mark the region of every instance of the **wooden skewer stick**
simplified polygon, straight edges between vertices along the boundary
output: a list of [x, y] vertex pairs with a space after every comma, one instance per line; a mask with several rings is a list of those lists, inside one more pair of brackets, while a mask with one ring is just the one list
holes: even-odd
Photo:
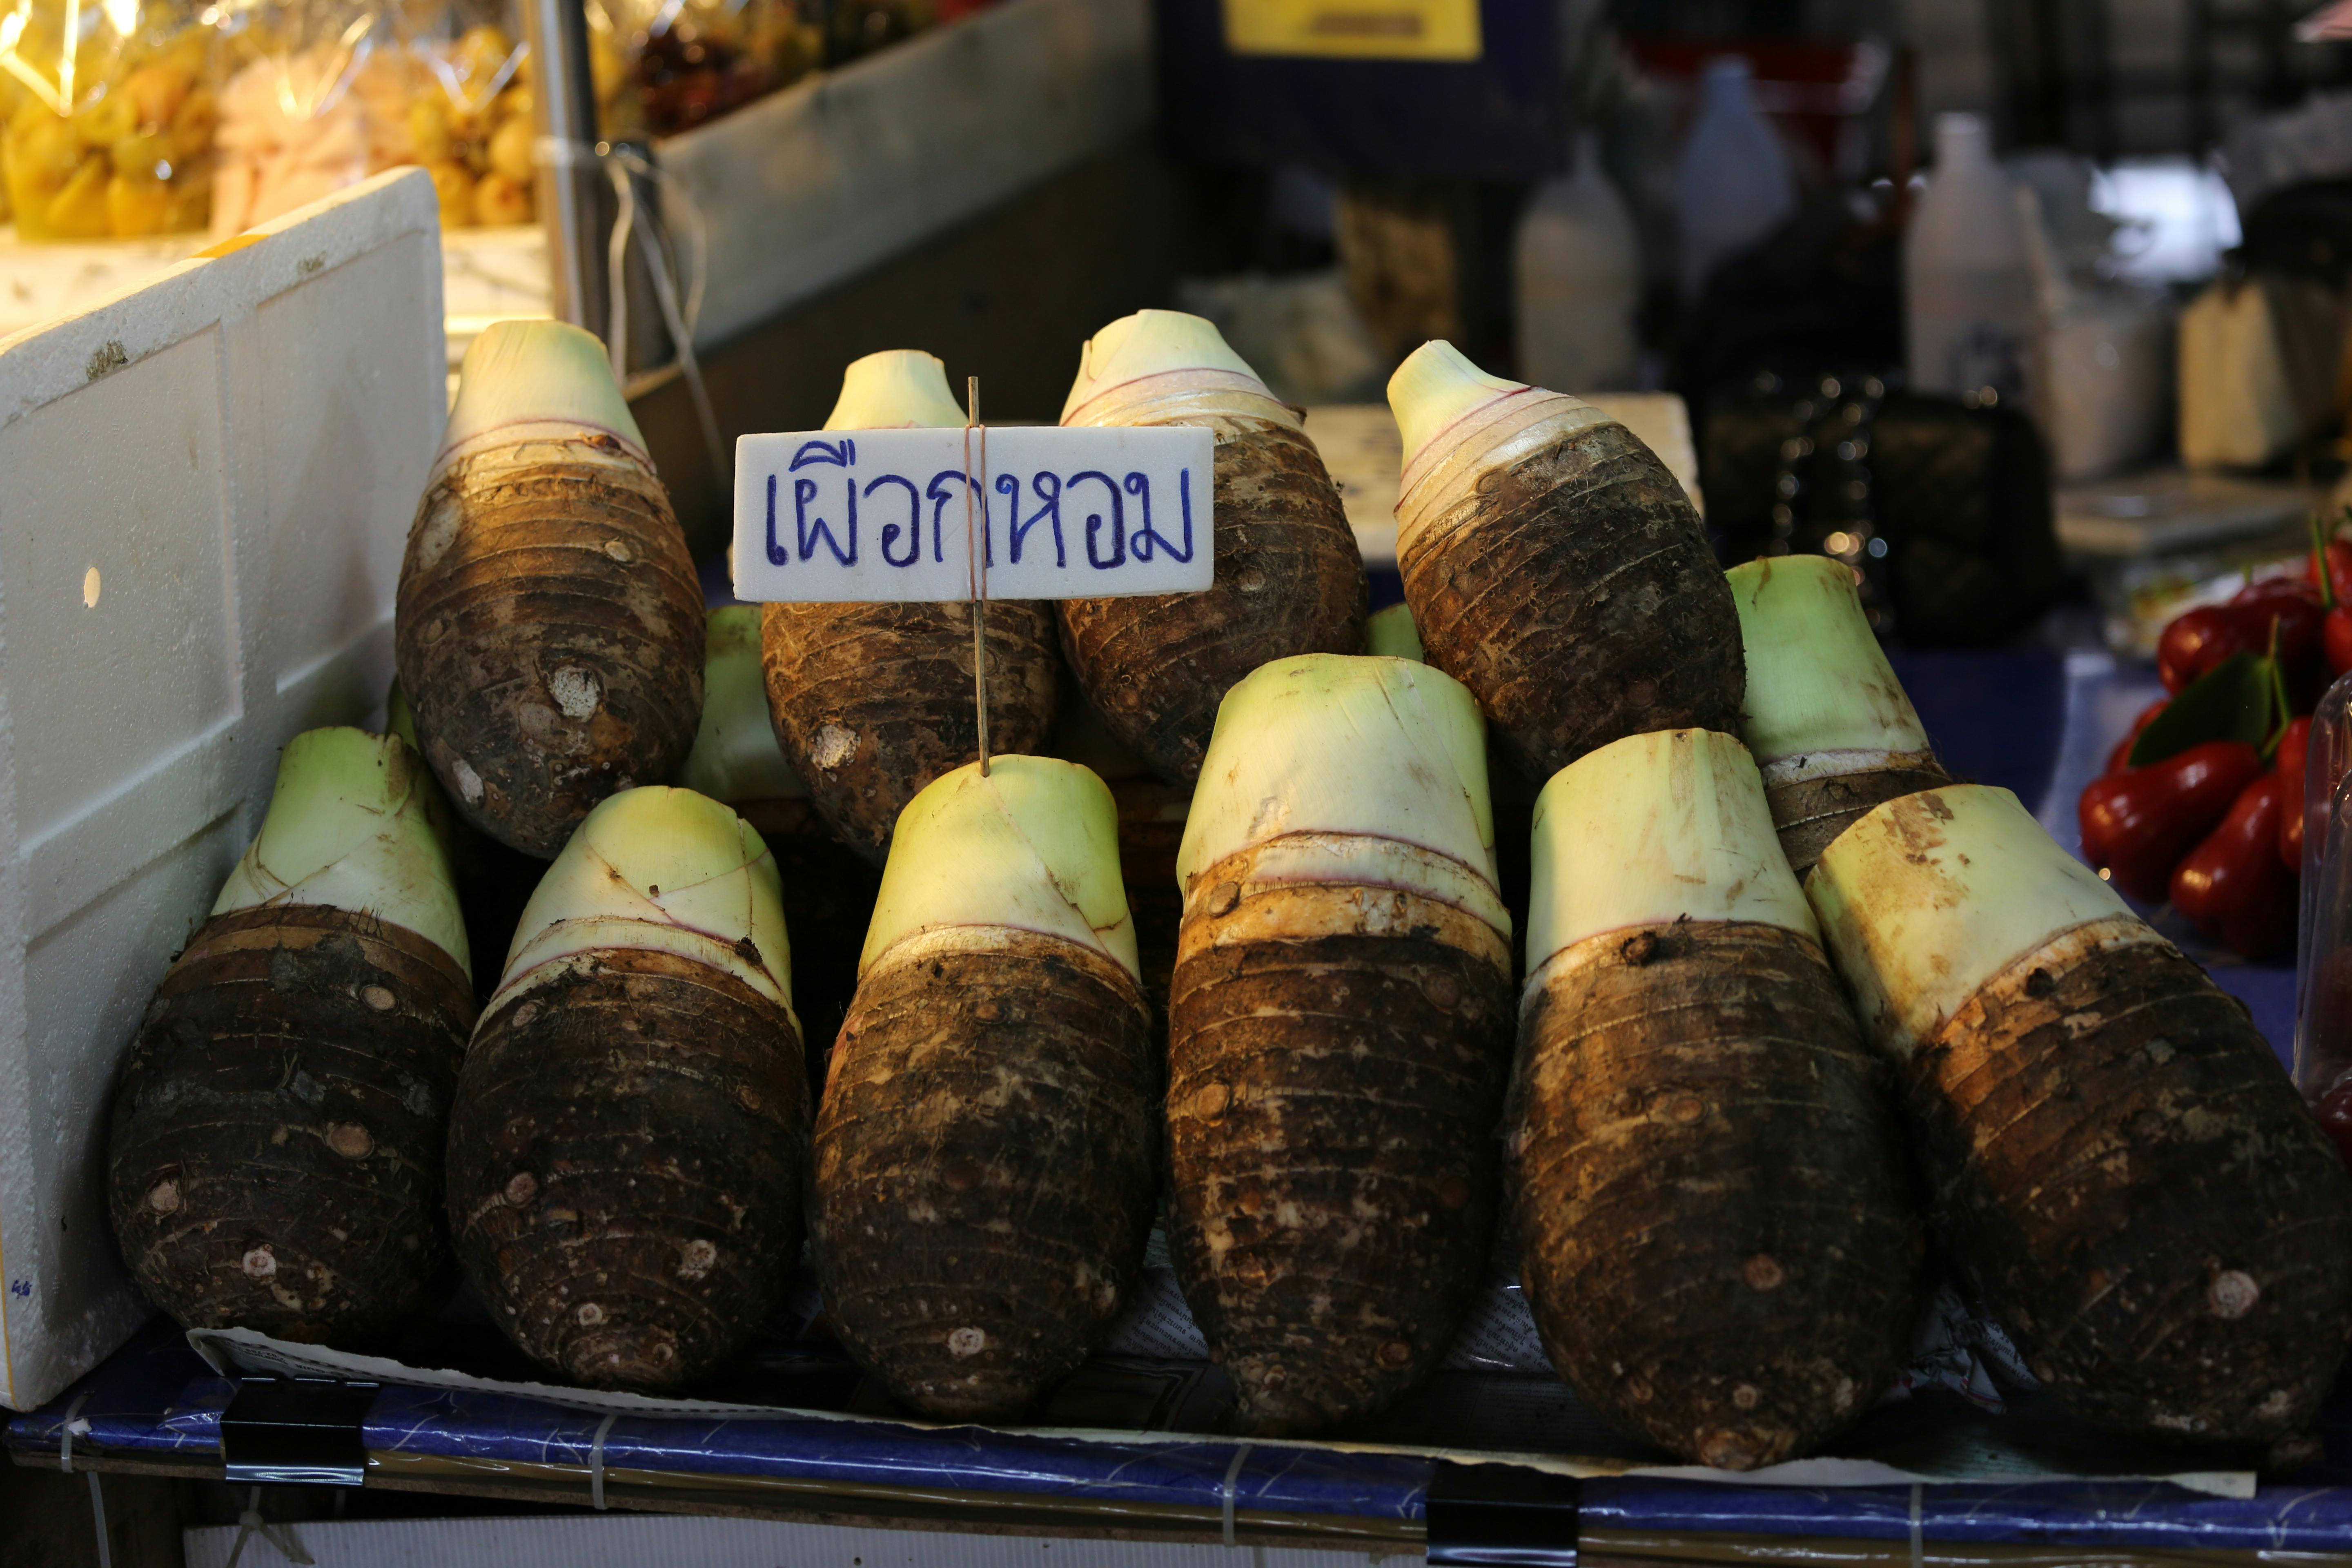
[[[976, 516], [984, 516], [987, 473], [985, 428], [980, 423], [978, 377], [971, 376], [967, 384], [967, 422], [964, 431], [963, 459], [966, 481], [967, 531], [972, 582], [972, 626], [979, 766], [983, 778], [990, 774], [989, 721], [985, 668], [986, 574], [985, 545]], [[972, 456], [972, 437], [977, 429], [980, 442], [980, 464], [975, 480]], [[975, 490], [982, 499], [975, 504]]]

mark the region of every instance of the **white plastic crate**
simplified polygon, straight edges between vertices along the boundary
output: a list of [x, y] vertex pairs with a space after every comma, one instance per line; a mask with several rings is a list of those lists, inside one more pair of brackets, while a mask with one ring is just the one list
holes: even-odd
[[429, 177], [414, 169], [383, 176], [219, 246], [89, 311], [0, 339], [0, 1405], [31, 1409], [113, 1350], [147, 1313], [116, 1257], [102, 1197], [105, 1113], [118, 1064], [163, 969], [201, 920], [266, 807], [280, 746], [305, 727], [358, 721], [379, 704], [390, 673], [392, 610], [404, 537], [440, 435], [446, 404], [438, 214]]

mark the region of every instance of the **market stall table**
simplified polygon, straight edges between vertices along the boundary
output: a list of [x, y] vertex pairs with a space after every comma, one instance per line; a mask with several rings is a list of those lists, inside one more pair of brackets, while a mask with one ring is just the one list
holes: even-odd
[[[1933, 1385], [1874, 1410], [1857, 1431], [1822, 1467], [1782, 1468], [1769, 1485], [1622, 1470], [1661, 1461], [1612, 1436], [1555, 1380], [1478, 1350], [1479, 1336], [1509, 1338], [1516, 1286], [1497, 1282], [1487, 1311], [1431, 1385], [1348, 1445], [1248, 1442], [1212, 1436], [1223, 1377], [1178, 1343], [1190, 1332], [1161, 1279], [1159, 1325], [1094, 1363], [1062, 1388], [1031, 1430], [927, 1426], [900, 1419], [823, 1341], [772, 1342], [728, 1380], [720, 1396], [788, 1410], [648, 1415], [549, 1389], [539, 1398], [482, 1386], [353, 1386], [223, 1375], [160, 1317], [99, 1370], [5, 1432], [17, 1464], [257, 1482], [298, 1479], [557, 1504], [1043, 1534], [1318, 1546], [1460, 1562], [1570, 1561], [1561, 1555], [1474, 1555], [1515, 1542], [1615, 1563], [1790, 1559], [1833, 1552], [1842, 1562], [2081, 1562], [2111, 1553], [2352, 1554], [2352, 1386], [2340, 1386], [2325, 1417], [2325, 1458], [2291, 1475], [2252, 1485], [2254, 1455], [2105, 1442], [2076, 1425], [2045, 1395], [1984, 1389], [1975, 1401]], [[2054, 638], [2002, 651], [1901, 651], [1895, 664], [1954, 774], [2011, 788], [2071, 846], [2074, 796], [2154, 686], [2153, 673]], [[491, 1378], [532, 1377], [480, 1324], [452, 1318], [404, 1348], [411, 1366], [467, 1365]], [[2244, 1000], [2283, 1058], [2291, 1046], [2294, 974], [2282, 966], [2229, 963], [2192, 948]], [[1544, 1468], [1476, 1463], [1483, 1452], [1514, 1454]]]

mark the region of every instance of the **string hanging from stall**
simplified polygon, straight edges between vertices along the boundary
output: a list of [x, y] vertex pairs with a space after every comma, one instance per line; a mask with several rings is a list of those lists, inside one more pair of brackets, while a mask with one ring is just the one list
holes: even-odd
[[[967, 520], [967, 542], [971, 563], [974, 674], [979, 765], [982, 777], [990, 774], [990, 762], [985, 638], [987, 561], [983, 533], [985, 499], [988, 479], [985, 427], [980, 421], [979, 377], [967, 377], [967, 418], [963, 437], [963, 460]], [[980, 460], [976, 479], [973, 464], [973, 438], [978, 434]], [[975, 504], [976, 490], [982, 499]]]

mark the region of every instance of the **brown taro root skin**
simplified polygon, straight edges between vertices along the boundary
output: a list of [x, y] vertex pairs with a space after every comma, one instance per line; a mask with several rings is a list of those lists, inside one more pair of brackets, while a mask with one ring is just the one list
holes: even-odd
[[1150, 777], [1113, 780], [1109, 785], [1118, 806], [1120, 868], [1134, 926], [1143, 988], [1155, 1019], [1165, 1020], [1182, 910], [1177, 864], [1191, 802], [1190, 792]]
[[[1198, 875], [1171, 986], [1168, 1111], [1171, 1251], [1192, 1315], [1236, 1389], [1238, 1429], [1272, 1436], [1324, 1431], [1374, 1415], [1428, 1375], [1448, 1347], [1485, 1274], [1496, 1200], [1498, 1117], [1510, 1043], [1509, 960], [1501, 938], [1459, 911], [1405, 891], [1318, 885], [1244, 889], [1244, 852]], [[1319, 932], [1291, 940], [1253, 932], [1287, 929]], [[1372, 910], [1373, 920], [1351, 919], [1334, 906]]]
[[1992, 1313], [2011, 1330], [2032, 1371], [2081, 1414], [2115, 1426], [2219, 1439], [2277, 1440], [2308, 1428], [2343, 1358], [2352, 1321], [2352, 1179], [2242, 1008], [2186, 957], [2129, 918], [2076, 927], [2004, 968], [1914, 1052], [1898, 1075], [1928, 1176], [1933, 1217]]
[[1738, 734], [1746, 669], [1735, 599], [1685, 492], [1662, 463], [1619, 423], [1587, 426], [1518, 461], [1488, 470], [1412, 534], [1400, 553], [1404, 591], [1430, 664], [1462, 681], [1477, 699], [1503, 751], [1530, 780], [1540, 781], [1590, 752], [1632, 734], [1688, 727]]
[[455, 961], [423, 936], [362, 914], [318, 905], [248, 908], [208, 920], [165, 975], [133, 1044], [113, 1101], [108, 1154], [109, 1203], [116, 1237], [135, 1278], [153, 1302], [189, 1327], [249, 1327], [282, 1339], [362, 1348], [380, 1341], [425, 1308], [448, 1258], [441, 1219], [443, 1139], [474, 1005], [472, 988]]
[[859, 956], [879, 889], [881, 871], [838, 840], [805, 796], [737, 804], [738, 812], [759, 832], [777, 864], [791, 953], [792, 996], [806, 1045], [807, 1078], [813, 1101], [822, 1091], [829, 1052], [854, 996]]
[[[979, 758], [971, 609], [964, 604], [777, 604], [764, 606], [761, 658], [771, 716], [781, 749], [835, 834], [877, 867], [883, 865], [899, 813], [925, 784]], [[1059, 665], [1050, 604], [992, 600], [985, 613], [992, 754], [1030, 754], [1041, 750], [1055, 720]]]
[[1297, 428], [1244, 416], [1220, 416], [1215, 425], [1213, 501], [1214, 584], [1198, 594], [1063, 600], [1059, 606], [1064, 648], [1081, 687], [1115, 737], [1170, 784], [1188, 787], [1196, 780], [1223, 695], [1239, 680], [1265, 662], [1303, 653], [1361, 653], [1370, 596], [1360, 554], [1335, 488], [1314, 445]]
[[725, 972], [658, 949], [607, 949], [488, 1014], [467, 1051], [447, 1146], [449, 1220], [460, 1263], [496, 1321], [524, 1352], [566, 1378], [594, 1386], [667, 1390], [708, 1374], [751, 1337], [780, 1305], [800, 1252], [806, 1098], [798, 1031], [784, 1009]]
[[460, 458], [427, 489], [409, 538], [396, 605], [395, 658], [426, 759], [465, 821], [504, 844], [551, 859], [593, 805], [625, 787], [669, 782], [690, 752], [701, 709], [705, 618], [699, 582], [661, 482], [613, 437], [600, 434], [569, 441], [534, 442]]
[[814, 1140], [812, 1248], [829, 1323], [854, 1356], [901, 1402], [939, 1420], [1007, 1420], [1028, 1409], [1052, 1383], [1076, 1368], [1110, 1329], [1139, 1271], [1157, 1194], [1158, 1049], [1135, 979], [1113, 961], [1060, 938], [1011, 932], [1005, 944], [971, 951], [904, 942], [869, 966], [836, 1048]]
[[1880, 804], [1950, 784], [1950, 778], [1932, 753], [1914, 753], [1890, 761], [1886, 765], [1848, 773], [1766, 784], [1766, 797], [1784, 855], [1801, 882], [1817, 862], [1822, 851], [1844, 830]]
[[1783, 927], [1749, 921], [1684, 922], [1601, 933], [1563, 952], [1539, 973], [1525, 1011], [1506, 1128], [1509, 1185], [1528, 1298], [1549, 1360], [1585, 1399], [1619, 1425], [1692, 1460], [1740, 1470], [1802, 1455], [1864, 1412], [1900, 1371], [1917, 1305], [1923, 1243], [1916, 1197], [1895, 1131], [1886, 1082], [1821, 950]]

